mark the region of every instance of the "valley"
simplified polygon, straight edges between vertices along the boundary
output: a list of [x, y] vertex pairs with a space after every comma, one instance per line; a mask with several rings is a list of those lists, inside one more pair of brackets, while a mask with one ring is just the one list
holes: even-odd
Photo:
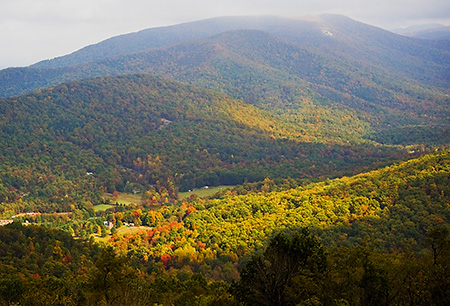
[[402, 305], [447, 305], [450, 300], [450, 131], [450, 42], [405, 37], [338, 15], [324, 15], [310, 21], [277, 17], [223, 17], [142, 31], [110, 38], [67, 55], [20, 68], [0, 70], [0, 219], [6, 221], [0, 228], [0, 305]]

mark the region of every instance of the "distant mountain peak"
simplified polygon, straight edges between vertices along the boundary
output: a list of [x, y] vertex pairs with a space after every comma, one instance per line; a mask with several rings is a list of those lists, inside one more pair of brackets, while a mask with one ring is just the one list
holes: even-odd
[[399, 34], [405, 34], [417, 32], [422, 31], [430, 30], [434, 30], [440, 28], [445, 27], [444, 25], [440, 24], [432, 23], [434, 24], [428, 24], [416, 25], [405, 27], [393, 29], [392, 32]]
[[445, 26], [441, 24], [427, 24], [423, 25], [410, 26], [406, 28], [402, 28], [394, 29], [393, 32], [401, 35], [416, 38], [426, 39], [439, 40], [450, 40], [450, 26]]

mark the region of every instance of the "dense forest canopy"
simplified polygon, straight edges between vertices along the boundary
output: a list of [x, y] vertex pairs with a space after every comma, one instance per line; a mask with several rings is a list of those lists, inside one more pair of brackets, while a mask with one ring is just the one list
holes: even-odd
[[[84, 222], [99, 227], [107, 219], [120, 223], [129, 220], [147, 226], [124, 234], [114, 232], [112, 236], [104, 235], [108, 242], [100, 249], [96, 243], [74, 240], [70, 235], [60, 231], [33, 226], [23, 226], [18, 222], [0, 228], [1, 252], [0, 302], [6, 305], [13, 303], [48, 305], [50, 299], [53, 305], [94, 305], [100, 302], [110, 305], [174, 304], [179, 305], [197, 303], [231, 305], [287, 305], [313, 302], [317, 305], [446, 305], [449, 300], [448, 260], [450, 255], [449, 222], [450, 151], [447, 150], [359, 175], [318, 183], [283, 191], [270, 191], [281, 188], [268, 179], [262, 184], [245, 184], [208, 199], [197, 199], [172, 205], [166, 205], [146, 211], [141, 208], [118, 206]], [[64, 222], [76, 231], [83, 222], [70, 218]]]
[[[267, 177], [277, 178], [314, 179], [352, 174], [387, 162], [392, 159], [408, 157], [408, 153], [401, 147], [382, 146], [355, 136], [352, 123], [337, 138], [333, 133], [323, 134], [310, 124], [287, 122], [280, 116], [213, 92], [145, 75], [102, 78], [69, 83], [21, 97], [4, 99], [0, 105], [2, 112], [1, 135], [2, 157], [1, 198], [7, 203], [21, 201], [25, 203], [21, 209], [50, 211], [67, 212], [71, 204], [82, 207], [100, 203], [102, 192], [124, 191], [127, 184], [137, 184], [140, 190], [148, 189], [158, 181], [167, 187], [171, 184], [182, 191], [207, 185], [232, 185], [261, 180]], [[173, 199], [176, 192], [171, 190]]]

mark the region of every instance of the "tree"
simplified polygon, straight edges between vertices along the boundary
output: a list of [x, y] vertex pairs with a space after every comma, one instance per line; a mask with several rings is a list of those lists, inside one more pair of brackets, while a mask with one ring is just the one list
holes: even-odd
[[96, 262], [89, 279], [89, 287], [92, 291], [95, 300], [106, 302], [107, 305], [114, 305], [120, 302], [119, 299], [126, 291], [128, 279], [132, 279], [132, 271], [128, 269], [127, 265], [128, 261], [126, 257], [121, 256], [116, 253], [113, 247], [109, 246], [102, 250], [98, 259]]
[[448, 249], [450, 244], [449, 241], [449, 231], [447, 227], [443, 226], [436, 226], [427, 232], [426, 242], [430, 245], [432, 250], [433, 256], [433, 262], [435, 266], [439, 263], [440, 255], [444, 252], [447, 247]]
[[432, 299], [435, 305], [449, 305], [450, 301], [450, 246], [449, 231], [447, 227], [443, 225], [439, 225], [428, 231], [426, 241], [430, 244], [433, 255], [433, 265], [429, 271], [429, 284], [428, 284]]
[[249, 263], [242, 269], [240, 282], [234, 287], [233, 291], [237, 298], [247, 305], [295, 305], [303, 301], [313, 299], [317, 299], [319, 294], [318, 288], [322, 281], [323, 274], [326, 268], [326, 259], [322, 245], [316, 237], [310, 234], [307, 229], [303, 229], [301, 233], [295, 233], [288, 239], [284, 233], [279, 233], [272, 238], [267, 248], [263, 254], [253, 256]]
[[361, 287], [364, 289], [363, 302], [364, 305], [389, 305], [389, 285], [386, 271], [366, 259], [363, 265], [364, 273], [361, 282]]
[[112, 194], [112, 198], [113, 202], [116, 202], [118, 200], [119, 194], [117, 190], [114, 190]]

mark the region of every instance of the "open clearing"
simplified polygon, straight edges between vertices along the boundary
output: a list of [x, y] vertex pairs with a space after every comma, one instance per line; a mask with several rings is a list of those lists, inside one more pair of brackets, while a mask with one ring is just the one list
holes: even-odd
[[108, 209], [114, 207], [114, 205], [104, 204], [100, 204], [98, 205], [94, 205], [94, 210], [97, 211], [103, 211]]
[[113, 197], [111, 193], [105, 193], [104, 199], [106, 200], [110, 199], [111, 203], [115, 203], [127, 205], [132, 205], [130, 204], [139, 205], [141, 202], [141, 194], [139, 194], [119, 193], [117, 200], [113, 200]]
[[[222, 190], [234, 187], [235, 186], [227, 186], [223, 185], [221, 186], [211, 187], [205, 188], [195, 189], [189, 192], [180, 192], [178, 198], [181, 200], [185, 199], [194, 194], [196, 194], [200, 197], [205, 197], [210, 196]], [[118, 204], [131, 205], [131, 204], [138, 205], [141, 203], [141, 194], [119, 193], [118, 197], [115, 202], [111, 193], [105, 193], [104, 198], [105, 201], [109, 199], [114, 204], [117, 202]], [[98, 211], [105, 210], [109, 208], [114, 206], [114, 205], [104, 204], [94, 206], [95, 210]]]
[[229, 186], [221, 185], [223, 186], [211, 187], [199, 189], [195, 189], [189, 192], [180, 192], [179, 194], [179, 198], [180, 200], [185, 199], [194, 194], [196, 194], [200, 197], [203, 197], [210, 196], [222, 190], [234, 187], [235, 186]]

